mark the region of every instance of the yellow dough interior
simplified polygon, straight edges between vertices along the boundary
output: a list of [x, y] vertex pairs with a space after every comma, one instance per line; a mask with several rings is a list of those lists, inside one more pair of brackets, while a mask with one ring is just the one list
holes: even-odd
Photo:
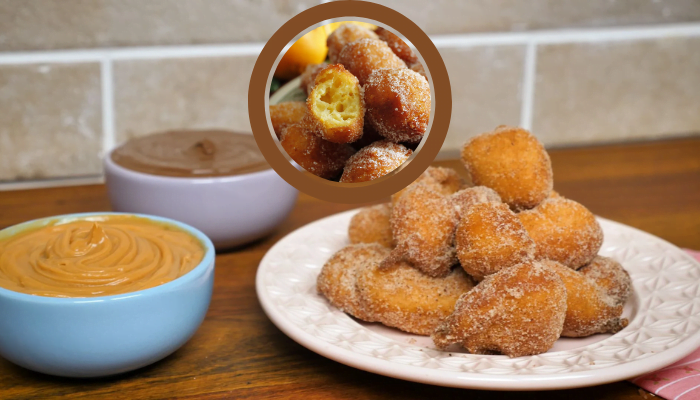
[[336, 127], [349, 125], [356, 119], [360, 117], [360, 103], [361, 99], [360, 88], [352, 79], [344, 74], [325, 74], [327, 75], [319, 78], [312, 92], [313, 110], [315, 115], [322, 120], [325, 126], [330, 127]]

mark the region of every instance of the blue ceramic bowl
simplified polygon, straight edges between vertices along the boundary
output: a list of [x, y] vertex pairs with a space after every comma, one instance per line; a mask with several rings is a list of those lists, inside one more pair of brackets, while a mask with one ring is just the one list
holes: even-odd
[[[204, 258], [192, 271], [170, 282], [148, 289], [119, 295], [85, 298], [57, 298], [28, 295], [0, 288], [0, 356], [20, 366], [47, 374], [70, 377], [97, 377], [127, 372], [153, 363], [171, 354], [189, 340], [203, 321], [210, 302], [213, 286], [215, 253], [213, 244], [202, 232], [190, 226], [170, 219], [146, 215], [132, 214], [145, 218], [178, 226], [200, 240], [206, 249]], [[87, 213], [45, 218], [16, 225], [0, 231], [0, 238], [55, 221], [65, 222], [101, 215], [118, 215], [118, 213]]]

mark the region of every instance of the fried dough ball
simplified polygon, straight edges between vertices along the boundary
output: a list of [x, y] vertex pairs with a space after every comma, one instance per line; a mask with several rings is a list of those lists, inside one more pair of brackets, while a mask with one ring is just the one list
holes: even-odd
[[360, 305], [358, 293], [356, 287], [357, 276], [360, 271], [376, 266], [386, 257], [389, 252], [387, 248], [377, 244], [356, 244], [347, 246], [336, 253], [325, 263], [317, 279], [317, 291], [328, 299], [331, 304], [342, 311], [365, 321], [372, 321], [370, 317]]
[[315, 84], [315, 79], [319, 72], [328, 66], [328, 63], [324, 63], [318, 64], [311, 64], [307, 66], [301, 76], [300, 88], [302, 89], [307, 96], [310, 94]]
[[448, 196], [466, 187], [467, 184], [461, 176], [454, 170], [450, 168], [436, 167], [431, 166], [426, 169], [416, 180], [401, 190], [391, 196], [392, 204], [396, 204], [400, 197], [404, 195], [408, 191], [420, 184], [424, 184], [430, 186], [435, 192]]
[[386, 267], [375, 266], [359, 270], [357, 278], [357, 288], [361, 307], [372, 319], [385, 325], [415, 334], [429, 336], [443, 319], [450, 315], [458, 298], [474, 287], [473, 281], [460, 268], [455, 268], [447, 276], [440, 278], [429, 277], [405, 262], [398, 262]]
[[482, 202], [471, 206], [462, 213], [456, 230], [455, 241], [456, 252], [461, 265], [466, 272], [478, 280], [495, 273], [502, 269], [533, 260], [536, 252], [536, 246], [514, 213], [510, 210], [506, 204], [498, 202]]
[[420, 62], [416, 62], [410, 66], [410, 69], [418, 73], [423, 76], [427, 81], [427, 74], [426, 74], [424, 66]]
[[326, 141], [315, 135], [306, 123], [302, 123], [291, 125], [283, 129], [280, 141], [281, 145], [291, 158], [302, 167], [309, 172], [315, 175], [326, 179], [330, 179], [338, 176], [341, 172], [347, 160], [354, 154], [355, 150], [350, 146], [346, 144], [338, 144]]
[[358, 213], [353, 216], [350, 222], [348, 232], [349, 239], [351, 243], [376, 243], [388, 248], [393, 247], [393, 240], [390, 222], [391, 212], [391, 204], [385, 203], [361, 209]]
[[603, 232], [594, 215], [582, 205], [574, 201], [561, 197], [548, 199], [534, 209], [520, 212], [518, 216], [529, 235], [537, 245], [537, 252], [539, 257], [557, 261], [571, 268], [576, 269], [590, 262], [596, 256], [603, 242]]
[[449, 198], [433, 190], [430, 186], [421, 184], [417, 186], [402, 196], [393, 207], [391, 221], [392, 233], [397, 246], [383, 265], [400, 260], [405, 260], [424, 273], [433, 277], [439, 277], [446, 276], [456, 261], [455, 251], [453, 245], [454, 234], [457, 223], [456, 211]]
[[590, 279], [602, 290], [609, 296], [615, 306], [624, 305], [631, 294], [632, 289], [632, 285], [630, 277], [627, 271], [616, 261], [610, 258], [602, 256], [596, 256], [589, 264], [581, 268], [579, 272]]
[[340, 179], [340, 183], [355, 183], [373, 180], [381, 177], [391, 172], [403, 164], [412, 154], [412, 150], [408, 149], [404, 146], [386, 140], [375, 142], [361, 149], [347, 160], [344, 171]]
[[566, 314], [566, 288], [561, 279], [556, 273], [536, 262], [530, 262], [504, 269], [486, 278], [473, 289], [465, 294], [458, 300], [453, 313], [441, 323], [431, 337], [438, 348], [444, 349], [454, 343], [460, 343], [472, 354], [502, 354], [512, 357], [540, 354], [549, 350], [561, 334]]
[[330, 34], [327, 39], [328, 57], [331, 63], [337, 63], [341, 52], [346, 45], [361, 39], [380, 39], [376, 33], [369, 29], [359, 25], [351, 23], [347, 23], [342, 25], [341, 25]]
[[504, 126], [499, 126], [495, 131], [479, 135], [466, 142], [461, 151], [461, 158], [475, 185], [486, 186], [494, 189], [507, 204], [514, 210], [531, 209], [547, 198], [552, 190], [553, 182], [551, 163], [549, 156], [540, 142], [529, 132], [524, 129]]
[[362, 39], [349, 43], [343, 48], [336, 61], [345, 66], [345, 68], [358, 78], [360, 84], [364, 86], [373, 71], [383, 68], [393, 69], [402, 68], [406, 68], [406, 64], [394, 54], [386, 42], [376, 39]]
[[431, 101], [430, 87], [426, 79], [416, 72], [409, 69], [380, 69], [373, 71], [364, 85], [364, 99], [367, 110], [367, 119], [381, 136], [398, 143], [402, 142], [417, 143], [421, 141], [427, 129], [430, 117]]
[[455, 207], [458, 215], [460, 215], [471, 207], [476, 204], [489, 202], [496, 203], [501, 203], [501, 197], [493, 190], [484, 186], [476, 186], [474, 187], [466, 188], [456, 192], [450, 197]]
[[278, 139], [281, 137], [282, 130], [287, 126], [301, 122], [306, 114], [307, 110], [306, 104], [304, 102], [296, 101], [284, 102], [269, 106], [270, 118], [273, 129]]
[[360, 85], [357, 79], [340, 64], [332, 64], [320, 71], [315, 79], [315, 84], [307, 99], [307, 105], [309, 113], [309, 119], [315, 126], [315, 131], [323, 139], [336, 143], [350, 143], [359, 139], [363, 133], [365, 108]]
[[628, 325], [628, 319], [620, 318], [623, 310], [623, 304], [619, 304], [616, 300], [607, 295], [606, 291], [597, 286], [590, 278], [555, 261], [545, 260], [543, 264], [558, 274], [566, 286], [567, 296], [567, 304], [566, 315], [563, 330], [561, 335], [567, 337], [584, 337], [599, 333], [616, 333]]
[[382, 27], [377, 27], [374, 31], [381, 40], [385, 41], [394, 53], [408, 65], [415, 64], [418, 60], [418, 58], [408, 45], [398, 36], [392, 32]]

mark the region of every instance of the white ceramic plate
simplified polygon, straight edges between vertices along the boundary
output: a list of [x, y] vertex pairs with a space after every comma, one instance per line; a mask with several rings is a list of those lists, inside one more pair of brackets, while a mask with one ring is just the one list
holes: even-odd
[[270, 319], [287, 335], [305, 347], [326, 357], [359, 369], [406, 380], [445, 386], [497, 390], [542, 390], [571, 388], [601, 384], [626, 379], [658, 369], [677, 361], [700, 346], [700, 264], [678, 248], [654, 236], [624, 225], [599, 218], [606, 238], [600, 253], [620, 261], [631, 275], [634, 291], [625, 308], [624, 315], [630, 319], [630, 325], [615, 335], [601, 334], [579, 339], [560, 339], [550, 351], [540, 355], [515, 358], [503, 356], [472, 355], [458, 349], [448, 352], [437, 350], [429, 338], [409, 334], [377, 324], [358, 321], [331, 306], [316, 290], [316, 279], [323, 265], [335, 252], [348, 244], [347, 226], [355, 210], [324, 218], [300, 228], [279, 241], [264, 257], [257, 272], [256, 287], [259, 300]]

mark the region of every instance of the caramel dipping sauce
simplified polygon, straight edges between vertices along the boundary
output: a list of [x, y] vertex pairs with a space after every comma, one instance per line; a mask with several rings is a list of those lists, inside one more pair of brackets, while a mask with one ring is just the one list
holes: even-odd
[[258, 148], [253, 135], [220, 130], [195, 130], [191, 131], [169, 131], [132, 139], [112, 152], [111, 157], [116, 164], [128, 169], [149, 174], [179, 177], [206, 177], [229, 176], [261, 171], [270, 168]]
[[197, 238], [175, 226], [135, 216], [121, 215], [94, 216], [63, 223], [59, 220], [48, 225], [28, 229], [0, 240], [0, 287], [17, 292], [47, 297], [84, 297], [107, 296], [132, 292], [158, 286], [178, 278], [195, 268], [204, 259], [205, 247]]

